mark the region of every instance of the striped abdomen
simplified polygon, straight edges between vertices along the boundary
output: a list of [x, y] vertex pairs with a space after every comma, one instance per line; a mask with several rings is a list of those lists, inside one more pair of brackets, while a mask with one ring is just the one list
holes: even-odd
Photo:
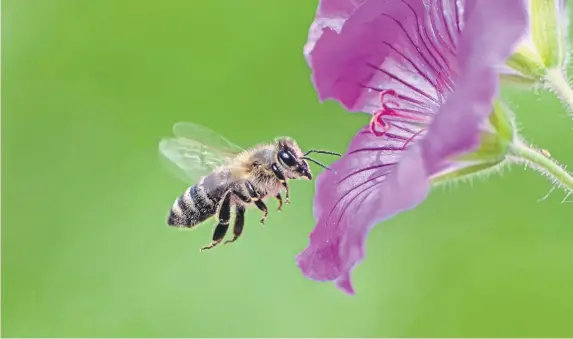
[[204, 221], [215, 214], [223, 195], [226, 191], [227, 186], [221, 179], [217, 173], [205, 177], [197, 184], [188, 188], [174, 203], [170, 211], [167, 223], [171, 226], [186, 227], [192, 227]]

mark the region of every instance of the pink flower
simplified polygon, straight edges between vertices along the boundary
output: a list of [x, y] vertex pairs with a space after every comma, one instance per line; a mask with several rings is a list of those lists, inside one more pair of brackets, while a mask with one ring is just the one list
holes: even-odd
[[[347, 293], [354, 294], [349, 273], [364, 258], [366, 236], [374, 225], [421, 203], [430, 190], [430, 180], [446, 173], [454, 173], [488, 163], [485, 159], [462, 161], [459, 157], [475, 151], [480, 145], [483, 134], [496, 134], [496, 128], [489, 123], [493, 102], [498, 92], [498, 76], [495, 69], [506, 61], [528, 26], [524, 0], [368, 0], [362, 1], [322, 0], [305, 49], [306, 56], [313, 70], [313, 80], [320, 99], [336, 99], [350, 110], [372, 114], [371, 121], [357, 133], [343, 157], [332, 166], [336, 173], [323, 172], [317, 180], [314, 212], [317, 223], [310, 236], [310, 244], [297, 258], [297, 263], [305, 276], [318, 281], [335, 281], [338, 287]], [[316, 27], [325, 27], [320, 35]]]

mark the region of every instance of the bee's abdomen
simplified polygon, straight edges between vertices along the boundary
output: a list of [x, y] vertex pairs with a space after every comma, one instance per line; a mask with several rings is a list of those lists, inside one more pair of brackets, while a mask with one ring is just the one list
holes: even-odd
[[171, 226], [186, 227], [192, 227], [204, 221], [215, 214], [217, 209], [217, 202], [209, 197], [203, 186], [200, 183], [187, 189], [174, 203], [170, 211], [167, 223]]

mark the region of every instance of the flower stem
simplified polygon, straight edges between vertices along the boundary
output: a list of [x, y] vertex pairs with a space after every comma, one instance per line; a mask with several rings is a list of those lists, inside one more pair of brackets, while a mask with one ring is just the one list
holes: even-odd
[[544, 174], [550, 177], [555, 184], [569, 192], [573, 192], [573, 176], [569, 173], [566, 170], [547, 155], [523, 143], [522, 141], [517, 140], [509, 146], [509, 151], [513, 159], [526, 164], [534, 169], [538, 170]]
[[569, 110], [573, 112], [573, 90], [571, 87], [562, 70], [558, 68], [548, 70], [545, 76], [545, 82], [551, 89], [555, 91], [560, 98], [569, 106]]

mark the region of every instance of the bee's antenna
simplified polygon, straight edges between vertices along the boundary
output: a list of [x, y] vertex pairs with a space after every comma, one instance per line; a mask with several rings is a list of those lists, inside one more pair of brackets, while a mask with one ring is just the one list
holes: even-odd
[[302, 159], [311, 161], [312, 162], [327, 170], [329, 170], [336, 174], [337, 173], [336, 171], [313, 159], [309, 158], [305, 156], [306, 157], [302, 157]]
[[338, 156], [341, 156], [341, 154], [339, 153], [329, 151], [321, 150], [316, 150], [312, 149], [308, 151], [303, 155], [306, 156], [312, 153], [326, 154]]

